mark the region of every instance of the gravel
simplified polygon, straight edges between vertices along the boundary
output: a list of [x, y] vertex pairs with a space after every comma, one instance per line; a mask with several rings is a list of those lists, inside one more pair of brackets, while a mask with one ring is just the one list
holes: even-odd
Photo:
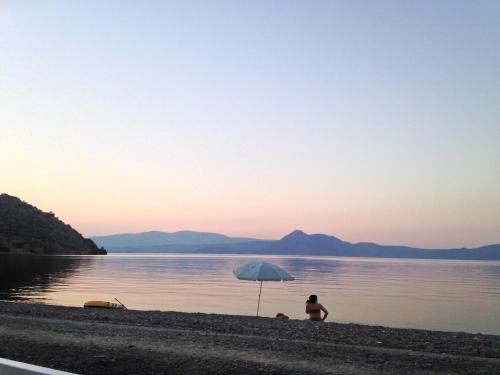
[[314, 322], [297, 320], [282, 321], [271, 318], [176, 312], [89, 309], [24, 303], [0, 302], [0, 357], [82, 374], [227, 374], [242, 373], [265, 374], [382, 374], [393, 373], [416, 374], [500, 374], [500, 336], [462, 333], [390, 328], [378, 326]]

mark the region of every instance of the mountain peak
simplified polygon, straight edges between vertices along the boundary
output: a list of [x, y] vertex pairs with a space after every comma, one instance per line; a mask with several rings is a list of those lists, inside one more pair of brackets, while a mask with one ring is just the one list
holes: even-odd
[[299, 229], [295, 230], [290, 233], [282, 238], [282, 240], [287, 240], [294, 239], [292, 240], [301, 239], [308, 237], [308, 235], [304, 232], [301, 230], [297, 230]]

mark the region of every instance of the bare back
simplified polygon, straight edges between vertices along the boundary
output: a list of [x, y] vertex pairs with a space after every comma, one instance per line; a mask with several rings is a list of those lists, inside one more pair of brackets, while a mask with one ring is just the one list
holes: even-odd
[[[321, 321], [325, 319], [328, 312], [321, 304], [316, 302], [317, 303], [306, 303], [306, 310], [305, 312], [310, 315], [309, 316], [310, 320], [317, 321]], [[321, 315], [321, 311], [322, 311], [326, 314], [325, 315], [322, 319]]]

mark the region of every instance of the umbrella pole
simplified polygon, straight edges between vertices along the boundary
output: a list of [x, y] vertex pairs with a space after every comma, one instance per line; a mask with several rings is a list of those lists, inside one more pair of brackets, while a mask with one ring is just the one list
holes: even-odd
[[257, 313], [256, 315], [258, 318], [259, 314], [260, 300], [261, 296], [262, 284], [262, 280], [260, 284], [259, 296], [258, 300]]

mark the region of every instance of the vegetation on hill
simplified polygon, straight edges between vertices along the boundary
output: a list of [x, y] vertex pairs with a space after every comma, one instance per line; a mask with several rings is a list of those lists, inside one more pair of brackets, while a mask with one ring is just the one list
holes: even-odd
[[106, 250], [97, 246], [91, 239], [85, 238], [68, 224], [61, 221], [51, 212], [44, 212], [16, 197], [5, 194], [0, 194], [0, 253], [23, 254], [71, 254], [106, 254]]

